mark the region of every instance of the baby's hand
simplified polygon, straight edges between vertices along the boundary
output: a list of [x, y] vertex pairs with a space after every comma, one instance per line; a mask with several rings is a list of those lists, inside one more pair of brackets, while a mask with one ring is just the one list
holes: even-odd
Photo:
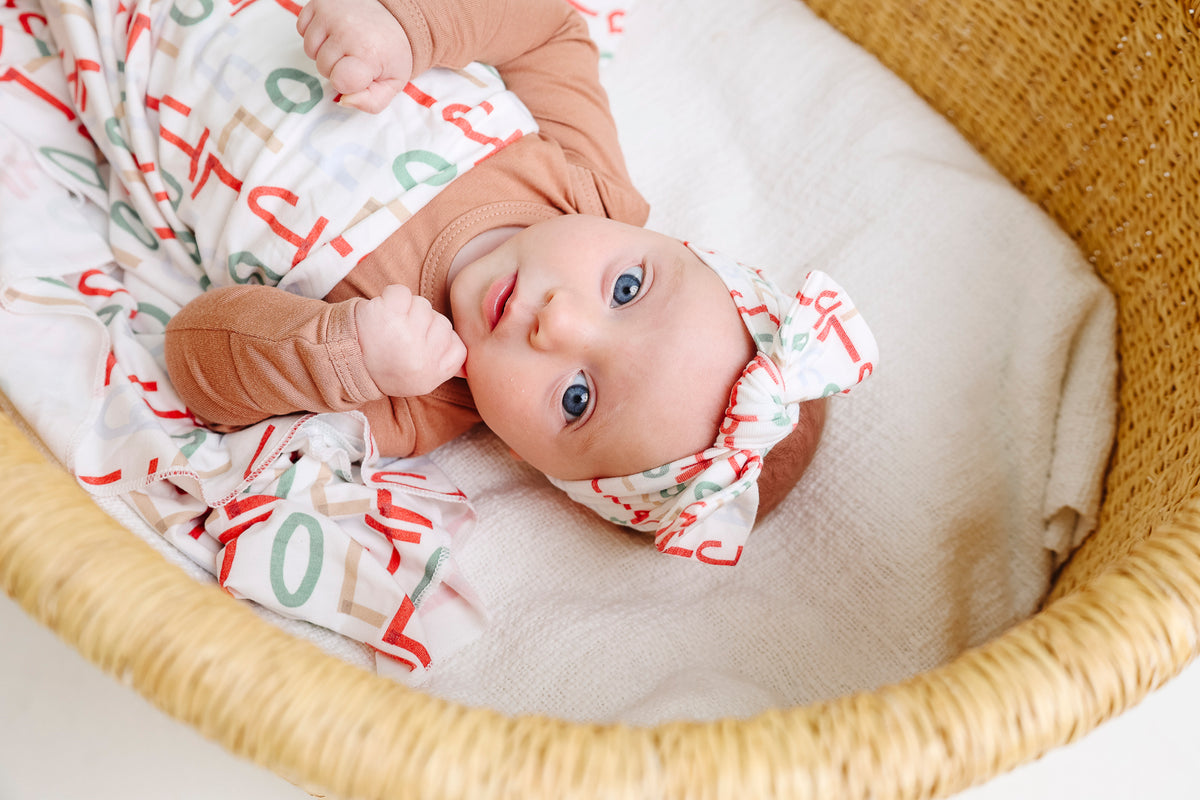
[[378, 0], [311, 0], [302, 8], [297, 21], [297, 30], [303, 36], [305, 53], [315, 61], [319, 72], [329, 79], [341, 96], [341, 104], [374, 113], [382, 111], [412, 77], [413, 59], [410, 42], [399, 22]]
[[435, 311], [424, 297], [416, 296], [404, 285], [395, 284], [387, 286], [379, 296], [356, 306], [356, 324], [367, 370], [379, 389], [389, 396], [409, 397], [427, 394], [443, 382], [459, 373], [465, 362], [467, 351], [447, 317]]

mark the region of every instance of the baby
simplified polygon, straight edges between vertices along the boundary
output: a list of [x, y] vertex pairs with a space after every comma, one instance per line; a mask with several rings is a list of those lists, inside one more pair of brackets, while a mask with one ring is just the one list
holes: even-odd
[[521, 458], [606, 518], [655, 534], [659, 550], [714, 563], [736, 563], [750, 525], [779, 502], [807, 467], [822, 432], [825, 396], [846, 390], [874, 369], [874, 343], [844, 291], [816, 272], [799, 295], [784, 294], [761, 274], [716, 254], [642, 228], [648, 208], [629, 180], [597, 70], [598, 57], [583, 20], [564, 0], [312, 0], [298, 16], [305, 50], [349, 106], [376, 113], [386, 107], [413, 76], [433, 66], [461, 67], [474, 60], [493, 65], [538, 122], [538, 135], [522, 137], [459, 177], [364, 259], [321, 301], [256, 284], [210, 290], [183, 308], [168, 326], [165, 354], [173, 383], [196, 417], [217, 430], [232, 430], [281, 413], [359, 410], [364, 413], [383, 455], [405, 456], [428, 452], [482, 420]]

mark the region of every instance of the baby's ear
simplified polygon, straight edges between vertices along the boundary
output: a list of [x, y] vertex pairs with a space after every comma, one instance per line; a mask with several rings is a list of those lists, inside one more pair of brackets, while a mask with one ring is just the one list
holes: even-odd
[[826, 398], [806, 402], [802, 407], [800, 420], [795, 430], [785, 439], [778, 443], [764, 459], [763, 470], [758, 480], [759, 494], [759, 504], [756, 521], [760, 521], [782, 501], [799, 480], [810, 463], [821, 438], [826, 414]]

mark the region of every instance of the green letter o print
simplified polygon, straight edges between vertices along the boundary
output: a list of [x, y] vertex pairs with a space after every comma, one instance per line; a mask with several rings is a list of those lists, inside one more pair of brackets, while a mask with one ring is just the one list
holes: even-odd
[[[297, 512], [290, 515], [279, 528], [272, 547], [270, 566], [270, 581], [273, 592], [280, 603], [285, 607], [294, 608], [301, 606], [309, 599], [317, 584], [323, 562], [323, 533], [318, 521], [309, 515]], [[305, 574], [295, 592], [290, 592], [285, 583], [283, 571], [289, 543], [296, 529], [302, 525], [309, 534], [309, 556]]]
[[214, 5], [212, 0], [199, 0], [201, 7], [200, 13], [195, 16], [190, 16], [181, 11], [177, 0], [176, 4], [172, 6], [169, 13], [172, 20], [178, 24], [184, 26], [188, 26], [196, 24], [204, 20], [212, 13]]
[[157, 250], [159, 246], [158, 240], [153, 232], [143, 222], [135, 209], [123, 200], [114, 201], [110, 214], [113, 220], [117, 225], [133, 236], [141, 243], [152, 250]]
[[[105, 188], [96, 164], [92, 161], [64, 150], [51, 147], [41, 147], [39, 150], [46, 158], [64, 171], [83, 182], [101, 189]], [[67, 165], [72, 162], [87, 168], [87, 174], [81, 174]], [[66, 159], [68, 163], [63, 163], [62, 159]]]
[[[393, 164], [393, 173], [405, 190], [410, 190], [419, 184], [423, 183], [435, 186], [439, 186], [449, 182], [457, 175], [457, 169], [455, 165], [433, 152], [425, 150], [413, 150], [402, 154], [396, 158]], [[436, 170], [433, 174], [423, 180], [418, 180], [413, 177], [408, 168], [409, 164], [415, 162], [424, 164]]]
[[[285, 67], [274, 70], [267, 78], [265, 86], [269, 97], [276, 106], [285, 112], [306, 113], [316, 106], [323, 96], [323, 92], [320, 82], [316, 77], [301, 70]], [[283, 80], [301, 84], [307, 89], [308, 98], [302, 102], [295, 102], [284, 94], [280, 85]]]

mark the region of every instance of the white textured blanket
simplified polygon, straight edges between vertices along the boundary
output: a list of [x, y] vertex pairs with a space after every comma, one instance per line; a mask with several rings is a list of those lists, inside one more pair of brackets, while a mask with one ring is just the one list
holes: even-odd
[[[832, 403], [824, 442], [807, 477], [778, 510], [757, 527], [737, 568], [713, 568], [661, 556], [641, 536], [606, 525], [568, 502], [538, 474], [509, 459], [503, 446], [482, 428], [439, 450], [432, 459], [469, 498], [480, 522], [470, 540], [456, 551], [459, 565], [492, 618], [485, 635], [436, 664], [424, 688], [431, 693], [508, 712], [639, 723], [744, 714], [818, 699], [904, 677], [989, 638], [1036, 609], [1057, 555], [1068, 551], [1092, 525], [1114, 423], [1113, 303], [1072, 244], [897, 79], [793, 0], [660, 0], [611, 17], [611, 27], [626, 30], [605, 75], [634, 179], [654, 206], [650, 226], [736, 255], [790, 286], [814, 266], [831, 273], [852, 293], [881, 345], [880, 371], [852, 396]], [[15, 235], [5, 257], [84, 271], [104, 250], [85, 234], [48, 245]], [[367, 667], [368, 650], [346, 639], [270, 615], [282, 624]], [[55, 408], [22, 409], [31, 425], [50, 442], [65, 440]], [[160, 547], [163, 540], [130, 510], [108, 499], [104, 506]], [[612, 12], [582, 4], [583, 13], [607, 22]]]

